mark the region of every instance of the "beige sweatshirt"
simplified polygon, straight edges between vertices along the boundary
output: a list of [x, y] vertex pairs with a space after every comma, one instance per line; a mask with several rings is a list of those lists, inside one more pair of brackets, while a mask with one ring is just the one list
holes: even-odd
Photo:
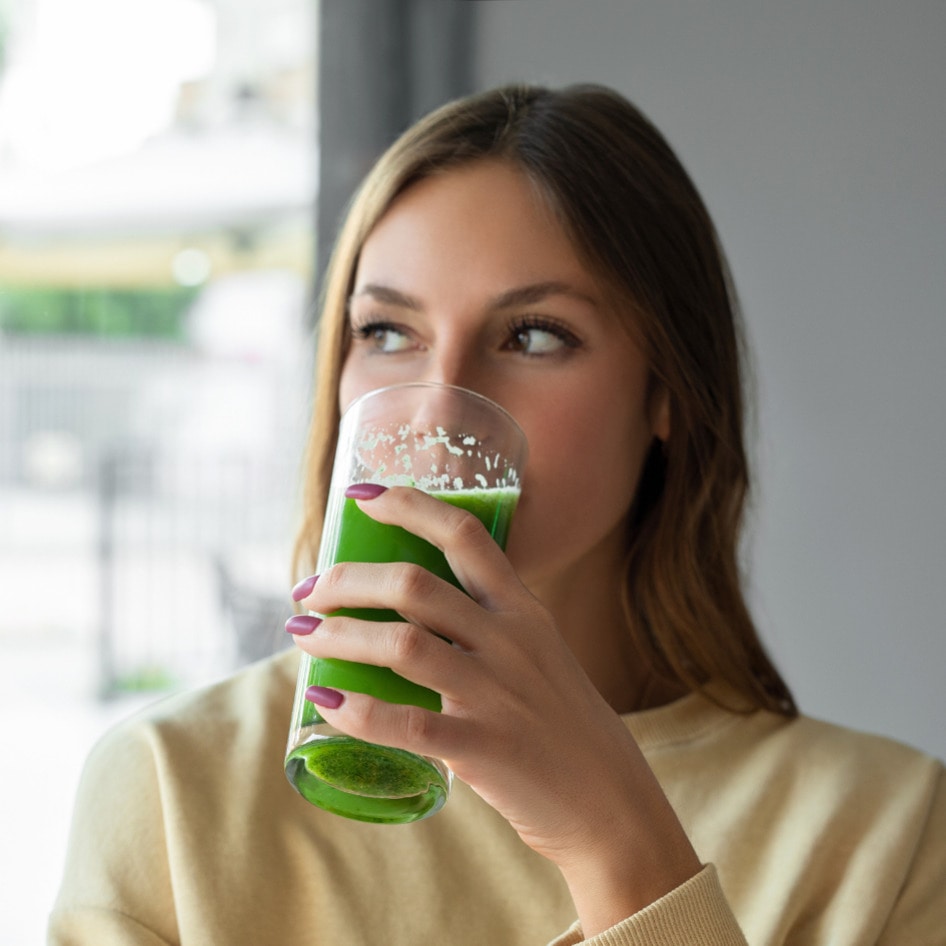
[[[438, 815], [410, 826], [380, 826], [351, 821], [314, 809], [291, 789], [282, 770], [298, 654], [291, 650], [208, 689], [166, 700], [112, 730], [91, 754], [80, 786], [65, 875], [50, 921], [50, 944], [93, 946], [180, 944], [187, 946], [428, 946], [439, 943], [461, 946], [567, 946], [582, 941], [569, 895], [555, 867], [528, 849], [506, 823], [461, 783]], [[769, 714], [733, 715], [693, 694], [668, 706], [627, 717], [627, 724], [641, 745], [706, 866], [697, 877], [612, 929], [586, 942], [600, 946], [868, 946], [943, 946], [946, 942], [946, 787], [941, 763], [899, 744], [806, 719], [790, 721]]]

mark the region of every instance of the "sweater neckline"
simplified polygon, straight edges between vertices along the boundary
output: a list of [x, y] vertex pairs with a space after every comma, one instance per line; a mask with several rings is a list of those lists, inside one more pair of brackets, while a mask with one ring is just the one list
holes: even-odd
[[[642, 749], [651, 749], [661, 746], [689, 742], [702, 737], [724, 726], [732, 725], [747, 714], [726, 707], [736, 702], [732, 694], [719, 687], [709, 686], [706, 692], [692, 692], [662, 706], [626, 714], [622, 718], [635, 740]], [[720, 701], [715, 703], [713, 696]]]

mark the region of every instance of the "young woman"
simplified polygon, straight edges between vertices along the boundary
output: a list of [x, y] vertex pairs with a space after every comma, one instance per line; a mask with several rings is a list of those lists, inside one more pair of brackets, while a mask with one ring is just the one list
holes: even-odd
[[[460, 781], [443, 812], [411, 826], [372, 826], [323, 813], [294, 794], [281, 771], [298, 652], [267, 660], [206, 691], [170, 700], [109, 734], [92, 755], [83, 778], [66, 876], [50, 925], [52, 943], [295, 943], [708, 944], [946, 943], [946, 797], [942, 764], [905, 747], [799, 717], [788, 689], [760, 645], [742, 595], [737, 559], [740, 519], [747, 486], [738, 334], [731, 287], [711, 222], [689, 178], [662, 136], [625, 99], [603, 88], [510, 88], [449, 104], [404, 134], [368, 176], [340, 236], [325, 288], [298, 583], [292, 595], [304, 609], [326, 614], [346, 605], [394, 608], [405, 620], [387, 625], [297, 614], [286, 627], [309, 654], [378, 663], [442, 694], [442, 713], [383, 703], [358, 693], [314, 688], [309, 695], [332, 724], [352, 735], [446, 759]], [[531, 453], [506, 555], [471, 515], [414, 490], [398, 487], [359, 502], [369, 516], [402, 526], [442, 548], [466, 593], [411, 565], [345, 565], [312, 575], [340, 411], [358, 395], [389, 383], [438, 380], [485, 393], [512, 413], [526, 432]]]

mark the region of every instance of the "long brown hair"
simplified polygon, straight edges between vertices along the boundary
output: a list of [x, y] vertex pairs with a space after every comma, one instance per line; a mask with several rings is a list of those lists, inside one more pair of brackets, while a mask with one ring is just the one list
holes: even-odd
[[338, 383], [348, 344], [346, 309], [362, 244], [396, 196], [422, 178], [483, 158], [505, 159], [527, 175], [555, 211], [581, 257], [609, 293], [648, 360], [654, 380], [669, 393], [671, 433], [666, 443], [655, 443], [645, 465], [629, 524], [624, 606], [638, 648], [656, 674], [699, 691], [711, 682], [724, 683], [742, 709], [765, 708], [790, 716], [797, 712], [792, 695], [763, 648], [743, 597], [739, 560], [739, 539], [749, 480], [743, 433], [742, 345], [734, 290], [713, 223], [688, 174], [660, 132], [625, 98], [601, 86], [579, 85], [556, 91], [532, 86], [506, 86], [445, 105], [411, 128], [382, 156], [354, 198], [324, 279], [314, 409], [307, 451], [304, 517], [296, 548], [296, 574], [313, 567], [326, 499], [339, 416]]

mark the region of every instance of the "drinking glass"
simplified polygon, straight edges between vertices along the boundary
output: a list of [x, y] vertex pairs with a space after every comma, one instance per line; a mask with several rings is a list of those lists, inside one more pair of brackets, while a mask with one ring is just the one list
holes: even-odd
[[[476, 515], [503, 549], [520, 492], [520, 479], [526, 456], [526, 440], [517, 423], [504, 409], [480, 394], [455, 386], [420, 382], [384, 387], [357, 398], [342, 415], [317, 565], [318, 573], [339, 562], [413, 562], [460, 588], [441, 551], [400, 527], [371, 520], [345, 492], [349, 485], [360, 483], [415, 487]], [[432, 815], [445, 804], [453, 776], [444, 761], [352, 738], [330, 726], [304, 694], [311, 684], [365, 693], [387, 701], [440, 711], [440, 694], [409, 681], [388, 668], [343, 660], [314, 658], [303, 653], [297, 682], [285, 766], [290, 783], [307, 801], [337, 814], [374, 823], [407, 823]], [[333, 612], [371, 621], [399, 621], [404, 619], [391, 610], [353, 608]]]

